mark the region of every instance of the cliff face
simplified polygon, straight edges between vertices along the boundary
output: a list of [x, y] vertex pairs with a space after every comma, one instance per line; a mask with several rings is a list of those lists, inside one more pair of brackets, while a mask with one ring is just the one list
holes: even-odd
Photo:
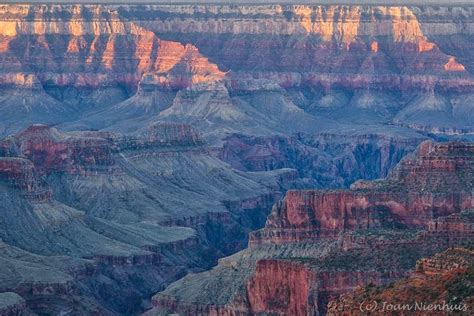
[[444, 235], [448, 238], [452, 238], [467, 237], [472, 236], [474, 232], [474, 228], [472, 225], [472, 221], [466, 221], [466, 217], [468, 218], [472, 216], [472, 212], [467, 214], [454, 214], [446, 217], [438, 218], [433, 220], [428, 223], [428, 232], [431, 234], [435, 234]]
[[301, 133], [288, 137], [281, 136], [257, 137], [252, 137], [240, 135], [233, 135], [228, 137], [219, 153], [219, 158], [224, 161], [241, 170], [256, 171], [263, 171], [284, 168], [293, 168], [298, 170], [298, 176], [311, 183], [313, 187], [329, 188], [334, 187], [347, 187], [357, 179], [372, 179], [385, 177], [403, 156], [415, 149], [422, 139], [416, 136], [405, 138], [387, 135], [368, 134], [354, 135], [343, 135], [335, 133], [326, 133], [310, 135]]
[[473, 147], [471, 143], [466, 143], [452, 142], [437, 144], [428, 141], [421, 144], [413, 155], [407, 156], [394, 169], [385, 181], [376, 181], [372, 182], [358, 181], [351, 186], [352, 189], [366, 189], [382, 190], [395, 187], [400, 187], [406, 191], [421, 188], [425, 191], [442, 192], [454, 192], [461, 189], [468, 190], [472, 185], [471, 177], [472, 173], [472, 159]]
[[[192, 45], [184, 45], [177, 42], [160, 40], [150, 31], [120, 17], [114, 9], [98, 5], [87, 6], [15, 5], [3, 5], [0, 12], [2, 23], [1, 34], [5, 47], [1, 53], [12, 63], [4, 63], [10, 67], [2, 74], [29, 71], [22, 66], [31, 63], [35, 66], [35, 73], [43, 84], [58, 86], [94, 87], [112, 85], [128, 85], [131, 89], [135, 88], [142, 75], [151, 71], [163, 74], [169, 73], [170, 77], [163, 77], [162, 83], [176, 88], [205, 80], [208, 75], [219, 77], [223, 75], [214, 64], [209, 63]], [[11, 79], [11, 83], [21, 85], [21, 80], [17, 77]]]
[[[444, 60], [444, 63], [428, 71], [444, 70], [444, 64], [449, 62], [449, 58], [443, 57], [436, 44], [429, 41], [427, 37], [441, 33], [433, 18], [443, 17], [438, 23], [448, 26], [443, 35], [462, 33], [470, 34], [471, 13], [468, 8], [460, 8], [452, 13], [446, 9], [370, 6], [350, 6], [266, 5], [253, 7], [231, 6], [156, 6], [144, 8], [122, 7], [119, 12], [128, 17], [143, 14], [146, 18], [140, 23], [160, 34], [173, 33], [190, 33], [193, 24], [192, 33], [203, 34], [232, 34], [237, 35], [232, 41], [224, 36], [214, 36], [212, 41], [226, 40], [233, 47], [221, 46], [226, 51], [215, 51], [213, 56], [219, 56], [231, 69], [237, 65], [242, 69], [257, 66], [259, 70], [271, 67], [288, 70], [302, 70], [306, 66], [322, 65], [324, 70], [335, 69], [342, 66], [341, 61], [349, 55], [338, 56], [328, 64], [323, 65], [324, 58], [332, 58], [336, 56], [317, 56], [314, 51], [326, 52], [343, 51], [352, 51], [358, 58], [357, 63], [365, 62], [369, 65], [383, 66], [383, 62], [392, 55], [387, 48], [397, 48], [405, 54], [425, 53], [427, 63]], [[258, 62], [257, 53], [252, 57], [246, 49], [249, 45], [248, 37], [239, 35], [271, 35], [275, 36], [302, 35], [293, 45], [286, 48], [270, 36], [266, 36], [263, 42], [249, 44], [266, 54], [265, 62]], [[313, 35], [321, 39], [320, 43], [311, 43], [305, 39], [303, 35]], [[265, 49], [268, 45], [282, 53], [272, 56]], [[460, 27], [456, 22], [460, 16], [469, 23]], [[301, 48], [296, 58], [288, 58], [291, 51]], [[414, 70], [423, 70], [423, 61], [418, 61]], [[396, 65], [400, 67], [409, 66], [402, 63], [407, 59], [399, 59]], [[349, 70], [359, 70], [355, 64], [349, 64]], [[377, 38], [389, 38], [379, 43]], [[232, 61], [232, 57], [241, 56], [236, 60]], [[194, 37], [199, 39], [199, 35], [193, 34]], [[370, 54], [379, 55], [371, 58]], [[240, 55], [244, 51], [245, 56]], [[390, 43], [390, 47], [385, 46]]]
[[113, 149], [105, 139], [89, 137], [75, 137], [67, 136], [58, 132], [57, 130], [44, 125], [34, 125], [13, 137], [2, 141], [1, 147], [8, 148], [7, 155], [25, 157], [35, 165], [37, 171], [41, 174], [55, 172], [84, 173], [87, 168], [89, 169], [112, 166], [113, 162], [112, 153]]
[[[472, 14], [469, 8], [457, 8], [451, 11], [447, 8], [363, 6], [262, 5], [253, 7], [236, 6], [150, 6], [145, 8], [123, 7], [119, 9], [120, 13], [130, 18], [139, 15], [143, 17], [140, 24], [164, 36], [189, 38], [204, 52], [233, 71], [252, 70], [300, 73], [314, 73], [303, 79], [314, 84], [326, 82], [330, 84], [343, 84], [342, 77], [319, 76], [323, 73], [362, 74], [358, 79], [349, 75], [346, 83], [352, 82], [361, 87], [375, 74], [387, 74], [386, 83], [390, 82], [390, 74], [401, 73], [402, 68], [412, 75], [460, 73], [466, 70], [455, 58], [442, 52], [437, 44], [428, 38], [439, 35], [471, 34]], [[460, 19], [466, 23], [461, 26], [456, 22]], [[290, 80], [285, 83], [291, 85], [299, 84]], [[212, 38], [205, 43], [204, 36]], [[292, 36], [296, 39], [290, 40], [286, 36]], [[441, 32], [441, 25], [446, 28]], [[210, 47], [221, 47], [216, 50]]]
[[385, 179], [372, 182], [362, 181], [355, 183], [349, 191], [289, 191], [283, 201], [275, 206], [263, 230], [252, 234], [251, 239], [253, 243], [269, 241], [277, 243], [298, 241], [324, 237], [335, 237], [344, 230], [365, 229], [380, 227], [395, 227], [399, 225], [410, 227], [426, 227], [428, 220], [473, 208], [472, 192], [473, 160], [474, 147], [470, 144], [457, 143], [437, 144], [425, 142], [418, 149], [416, 153], [403, 159], [400, 163]]
[[[27, 306], [36, 312], [57, 313], [69, 309], [82, 313], [96, 312], [129, 313], [138, 311], [142, 300], [188, 271], [207, 268], [219, 257], [240, 250], [246, 241], [247, 232], [262, 226], [271, 206], [279, 196], [290, 170], [273, 171], [259, 176], [237, 172], [209, 154], [209, 150], [198, 132], [190, 126], [169, 122], [155, 124], [128, 135], [100, 131], [70, 132], [66, 133], [44, 125], [34, 125], [19, 133], [0, 141], [0, 211], [3, 219], [0, 225], [0, 237], [7, 247], [18, 247], [25, 250], [29, 256], [61, 257], [89, 262], [90, 268], [74, 273], [70, 262], [60, 263], [53, 260], [49, 265], [39, 264], [61, 272], [58, 277], [45, 280], [27, 267], [31, 265], [26, 254], [23, 262], [5, 250], [0, 256], [9, 271], [15, 271], [13, 279], [0, 273], [0, 290], [12, 291], [21, 295], [26, 301]], [[92, 303], [90, 309], [81, 303], [89, 299]]]
[[[471, 98], [473, 85], [472, 70], [473, 57], [468, 46], [472, 35], [473, 15], [470, 7], [431, 7], [320, 5], [261, 5], [257, 6], [201, 5], [169, 6], [119, 7], [117, 12], [131, 19], [140, 15], [138, 24], [155, 32], [163, 38], [190, 42], [224, 70], [230, 70], [226, 76], [229, 90], [237, 94], [242, 83], [251, 79], [266, 80], [277, 84], [291, 94], [295, 103], [309, 113], [341, 119], [346, 116], [351, 125], [365, 110], [376, 110], [377, 115], [396, 124], [422, 130], [448, 132], [447, 127], [455, 128], [458, 132], [473, 129], [467, 118], [470, 106], [465, 100]], [[454, 97], [454, 92], [465, 96], [460, 98]], [[339, 114], [328, 115], [328, 109]], [[341, 106], [345, 111], [336, 112]]]
[[[123, 131], [126, 127], [115, 122], [95, 122], [89, 115], [110, 107], [109, 116], [122, 123], [131, 118], [124, 114], [123, 101], [134, 110], [132, 104], [152, 108], [155, 100], [145, 93], [153, 90], [157, 96], [167, 95], [155, 108], [156, 114], [171, 108], [158, 119], [183, 121], [205, 129], [216, 125], [221, 129], [210, 137], [220, 139], [227, 133], [244, 131], [234, 126], [267, 126], [251, 133], [257, 135], [288, 132], [324, 130], [332, 119], [346, 123], [392, 123], [413, 129], [449, 133], [464, 133], [472, 128], [471, 104], [473, 84], [471, 71], [474, 58], [469, 47], [472, 35], [473, 16], [471, 7], [428, 7], [332, 5], [77, 5], [3, 5], [0, 9], [0, 55], [3, 65], [0, 71], [0, 88], [17, 94], [19, 100], [26, 100], [24, 112], [31, 120], [19, 116], [10, 125], [0, 126], [3, 134], [15, 132], [32, 123], [61, 123], [79, 121], [81, 128], [110, 128]], [[190, 99], [189, 91], [181, 91], [195, 85], [193, 91], [209, 85], [209, 95], [218, 94], [214, 100], [222, 103], [222, 108], [216, 108], [212, 101], [204, 107], [208, 95]], [[0, 99], [0, 113], [13, 115], [12, 108], [19, 107], [9, 98]], [[282, 113], [286, 109], [285, 115], [277, 120], [265, 120], [260, 116], [274, 112]], [[268, 101], [268, 91], [282, 95], [281, 101], [268, 102], [258, 95], [263, 94]], [[303, 119], [302, 114], [294, 115], [297, 107], [309, 114], [299, 126], [295, 122]], [[268, 109], [268, 104], [283, 103], [283, 109]], [[46, 116], [34, 108], [49, 109], [50, 115]], [[43, 99], [31, 94], [32, 89], [43, 93]], [[314, 116], [326, 119], [314, 122]]]
[[[49, 67], [47, 72], [37, 68], [41, 81], [58, 84], [99, 85], [99, 77], [107, 83], [117, 82], [134, 84], [146, 72], [195, 74], [187, 77], [176, 78], [175, 85], [199, 81], [210, 75], [222, 79], [223, 73], [201, 56], [196, 46], [179, 44], [189, 40], [207, 55], [224, 67], [233, 71], [251, 71], [302, 73], [348, 73], [369, 75], [407, 73], [421, 75], [428, 74], [445, 75], [451, 73], [464, 73], [471, 65], [463, 66], [454, 56], [446, 55], [428, 37], [464, 34], [470, 36], [470, 27], [473, 23], [470, 8], [421, 8], [370, 6], [297, 6], [265, 5], [248, 7], [244, 6], [183, 5], [127, 6], [73, 5], [54, 6], [48, 5], [3, 5], [0, 12], [2, 27], [2, 53], [12, 61], [10, 68], [20, 70], [23, 63], [32, 62], [39, 67]], [[324, 78], [318, 75], [306, 77], [306, 81], [315, 83]], [[289, 43], [285, 36], [298, 36], [296, 41]], [[161, 39], [153, 34], [174, 39], [170, 41]], [[262, 35], [267, 35], [265, 39], [253, 40]], [[460, 19], [464, 21], [462, 25], [456, 22]], [[295, 52], [298, 58], [290, 58]], [[363, 84], [363, 76], [358, 80]]]
[[313, 285], [316, 281], [316, 275], [302, 265], [288, 264], [283, 261], [260, 260], [257, 265], [254, 277], [249, 280], [247, 284], [247, 294], [248, 292], [252, 313], [262, 313], [264, 312], [297, 315], [308, 315], [313, 314], [317, 309], [317, 302], [308, 302]]
[[460, 248], [453, 248], [429, 258], [421, 259], [417, 262], [415, 271], [409, 278], [403, 279], [388, 286], [366, 288], [357, 290], [354, 294], [345, 295], [340, 298], [329, 303], [329, 310], [328, 315], [343, 315], [359, 313], [364, 300], [371, 303], [375, 302], [375, 308], [371, 313], [375, 315], [384, 315], [388, 310], [387, 304], [399, 306], [410, 306], [411, 310], [399, 311], [402, 315], [417, 314], [421, 315], [428, 312], [427, 308], [431, 308], [430, 315], [442, 315], [448, 312], [469, 313], [473, 299], [469, 292], [462, 292], [469, 281], [474, 258], [472, 249]]
[[[360, 305], [360, 301], [345, 306], [336, 298], [370, 284], [380, 286], [403, 278], [410, 274], [417, 260], [460, 245], [468, 244], [472, 238], [472, 192], [473, 178], [472, 167], [473, 147], [468, 143], [451, 142], [441, 143], [423, 142], [414, 153], [404, 158], [384, 180], [358, 182], [349, 190], [290, 190], [283, 200], [275, 205], [264, 229], [251, 233], [248, 249], [231, 257], [221, 260], [217, 267], [206, 273], [190, 275], [171, 285], [164, 292], [156, 294], [150, 315], [157, 315], [161, 312], [176, 312], [191, 316], [194, 311], [207, 310], [226, 315], [267, 313], [299, 315], [356, 312]], [[448, 255], [442, 263], [421, 260], [416, 269], [428, 275], [450, 273], [460, 267], [460, 261]], [[418, 294], [429, 289], [431, 282], [413, 282]], [[403, 284], [395, 295], [407, 298]], [[391, 294], [386, 294], [382, 300], [378, 295], [376, 300], [391, 302]], [[461, 283], [460, 291], [465, 291], [468, 283]], [[386, 293], [393, 293], [390, 286]], [[347, 310], [336, 308], [349, 306]], [[421, 301], [426, 297], [420, 294]]]
[[157, 147], [170, 148], [174, 146], [191, 147], [198, 147], [205, 144], [198, 132], [189, 125], [171, 123], [157, 123], [140, 131], [133, 135], [122, 135], [104, 132], [78, 132], [66, 134], [48, 126], [38, 124], [30, 127], [20, 133], [0, 141], [0, 155], [7, 157], [24, 157], [34, 164], [38, 173], [45, 174], [64, 172], [71, 174], [84, 174], [94, 172], [113, 172], [117, 169], [115, 156], [119, 151], [130, 150], [152, 150]]
[[[472, 208], [472, 146], [463, 143], [423, 144], [415, 156], [407, 158], [388, 176], [389, 170], [421, 141], [431, 136], [469, 138], [473, 127], [473, 9], [468, 6], [255, 5], [130, 5], [0, 4], [0, 135], [11, 135], [0, 142], [0, 237], [6, 245], [0, 256], [12, 277], [0, 271], [1, 290], [20, 292], [30, 307], [40, 314], [136, 313], [151, 295], [186, 273], [208, 268], [219, 258], [244, 248], [249, 231], [262, 228], [271, 206], [287, 188], [346, 187], [355, 180], [389, 176], [382, 181], [358, 182], [348, 191], [289, 191], [283, 201], [275, 205], [264, 229], [250, 234], [250, 248], [204, 275], [190, 275], [153, 299], [156, 308], [186, 313], [235, 314], [265, 313], [298, 314], [325, 312], [327, 300], [368, 282], [381, 284], [405, 275], [416, 259], [449, 246], [460, 244], [472, 237], [471, 224], [460, 212]], [[79, 297], [90, 299], [90, 308], [83, 305]], [[75, 269], [77, 262], [91, 267]], [[13, 247], [25, 249], [20, 255]]]
[[320, 305], [326, 295], [332, 296], [336, 296], [340, 293], [345, 293], [352, 290], [369, 283], [377, 284], [381, 284], [381, 274], [376, 272], [366, 273], [356, 271], [352, 272], [317, 272], [301, 263], [289, 261], [264, 259], [257, 262], [256, 270], [254, 276], [247, 281], [246, 289], [249, 297], [250, 313], [274, 313], [278, 315], [311, 315], [318, 314], [320, 309]]

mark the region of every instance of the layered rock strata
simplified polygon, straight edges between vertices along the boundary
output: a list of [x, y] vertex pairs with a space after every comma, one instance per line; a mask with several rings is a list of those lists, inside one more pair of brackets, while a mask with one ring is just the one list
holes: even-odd
[[[171, 86], [181, 87], [193, 82], [199, 82], [208, 75], [215, 75], [217, 79], [223, 75], [215, 65], [210, 64], [193, 46], [159, 39], [150, 31], [122, 18], [113, 7], [98, 5], [53, 6], [49, 5], [7, 5], [2, 7], [2, 37], [6, 47], [1, 51], [11, 62], [10, 67], [21, 72], [23, 63], [28, 62], [34, 63], [39, 80], [49, 85], [66, 86], [91, 86], [96, 87], [106, 85], [128, 84], [132, 89], [144, 73], [151, 71], [161, 73], [185, 71], [181, 74], [196, 71], [197, 75], [194, 79], [190, 76], [173, 76], [169, 80], [163, 79]], [[21, 80], [16, 81], [11, 75], [11, 84], [22, 84]], [[62, 57], [55, 61], [52, 57], [58, 53]], [[43, 69], [37, 67], [49, 67]]]
[[[441, 143], [423, 142], [413, 155], [408, 156], [383, 180], [356, 182], [351, 190], [337, 191], [289, 191], [283, 201], [276, 204], [263, 230], [251, 233], [249, 248], [229, 258], [221, 259], [218, 266], [206, 273], [192, 274], [176, 282], [154, 297], [154, 309], [148, 311], [150, 315], [175, 312], [187, 315], [201, 312], [228, 315], [240, 314], [273, 313], [279, 315], [325, 314], [332, 311], [333, 301], [339, 296], [370, 284], [381, 285], [396, 281], [410, 274], [417, 260], [433, 255], [448, 248], [469, 244], [472, 240], [472, 167], [473, 147], [468, 143]], [[441, 267], [457, 267], [457, 261], [449, 259]], [[417, 207], [417, 195], [429, 195]], [[229, 289], [221, 293], [216, 292], [216, 288]], [[425, 263], [426, 271], [428, 267], [440, 265]], [[405, 201], [406, 207], [399, 201]]]
[[[34, 125], [19, 133], [0, 141], [0, 193], [2, 220], [0, 224], [0, 236], [9, 251], [2, 252], [0, 260], [19, 276], [31, 281], [23, 284], [18, 278], [1, 277], [2, 290], [19, 293], [33, 312], [44, 313], [59, 313], [69, 310], [79, 313], [135, 313], [140, 310], [142, 301], [165, 285], [189, 271], [207, 268], [219, 257], [243, 248], [248, 230], [261, 227], [270, 208], [282, 189], [288, 185], [286, 175], [292, 170], [280, 170], [258, 175], [236, 172], [209, 154], [209, 150], [197, 131], [189, 126], [168, 122], [155, 124], [130, 135], [92, 131], [64, 133], [44, 125]], [[48, 269], [61, 271], [58, 278], [42, 279], [27, 268], [30, 259], [19, 260], [9, 246], [21, 248], [33, 257], [39, 255], [49, 258], [62, 257], [86, 261], [91, 267], [73, 275], [72, 263], [52, 261]], [[118, 293], [110, 297], [109, 292]], [[85, 302], [90, 300], [90, 308]]]
[[420, 146], [415, 154], [405, 157], [386, 179], [371, 182], [361, 181], [354, 183], [348, 191], [291, 191], [287, 193], [284, 200], [275, 206], [264, 229], [251, 235], [251, 244], [257, 244], [261, 242], [281, 243], [329, 237], [334, 237], [347, 230], [378, 228], [393, 228], [401, 225], [407, 227], [427, 227], [429, 220], [439, 217], [461, 212], [472, 208], [473, 168], [474, 147], [469, 143], [455, 143], [435, 144], [431, 142], [425, 142]]
[[[311, 121], [309, 116], [298, 126], [308, 132], [309, 125], [318, 125], [320, 131], [328, 127], [322, 124], [334, 118], [345, 123], [396, 124], [412, 129], [442, 133], [468, 134], [472, 129], [471, 101], [473, 92], [471, 43], [473, 19], [471, 7], [332, 5], [119, 5], [44, 5], [9, 4], [0, 8], [0, 57], [3, 62], [0, 71], [0, 88], [18, 98], [0, 98], [0, 114], [13, 114], [18, 102], [23, 113], [0, 128], [2, 134], [12, 133], [32, 123], [56, 124], [80, 120], [82, 128], [97, 128], [98, 123], [88, 120], [90, 113], [111, 107], [120, 122], [126, 120], [123, 106], [113, 107], [123, 101], [159, 112], [172, 107], [175, 92], [179, 91], [175, 108], [163, 114], [162, 119], [178, 114], [193, 123], [207, 119], [220, 126], [219, 138], [237, 128], [225, 129], [231, 120], [254, 126], [245, 115], [250, 109], [239, 112], [234, 106], [249, 103], [254, 108], [266, 101], [256, 97], [262, 92], [268, 100], [268, 92], [282, 94], [292, 113], [296, 110], [291, 103], [313, 116], [323, 116], [325, 120]], [[211, 102], [205, 110], [201, 108], [205, 93], [192, 113], [182, 113], [191, 92], [182, 89], [200, 90], [204, 84], [221, 99], [226, 90], [230, 97], [224, 113], [217, 113]], [[154, 108], [152, 100], [160, 99], [146, 96], [153, 89], [153, 95], [167, 95]], [[283, 123], [276, 122], [269, 127], [271, 132], [283, 132], [277, 128]], [[294, 114], [289, 120], [301, 120], [303, 116]], [[123, 131], [126, 127], [120, 124], [113, 128]], [[248, 102], [249, 94], [257, 103]], [[268, 123], [260, 118], [257, 125]], [[262, 135], [262, 129], [251, 134]]]
[[449, 313], [469, 314], [472, 308], [473, 297], [467, 288], [472, 272], [473, 256], [473, 250], [464, 248], [452, 248], [429, 258], [420, 259], [417, 263], [415, 271], [407, 278], [386, 286], [378, 287], [370, 287], [358, 290], [353, 294], [347, 294], [337, 300], [330, 302], [328, 315], [355, 315], [361, 313], [360, 306], [366, 300], [376, 308], [370, 313], [376, 315], [384, 315], [392, 309], [399, 309], [398, 313], [405, 315], [413, 314], [420, 315], [428, 313], [432, 315], [442, 315]]
[[227, 162], [237, 169], [248, 171], [262, 171], [283, 168], [293, 168], [297, 170], [299, 177], [310, 183], [314, 187], [328, 188], [347, 187], [358, 179], [374, 179], [387, 176], [388, 172], [394, 167], [403, 156], [414, 150], [419, 143], [423, 141], [423, 136], [414, 134], [404, 137], [396, 135], [370, 134], [352, 135], [326, 133], [311, 135], [300, 133], [290, 136], [251, 137], [240, 135], [233, 135], [226, 138], [223, 147], [219, 151], [219, 158]]

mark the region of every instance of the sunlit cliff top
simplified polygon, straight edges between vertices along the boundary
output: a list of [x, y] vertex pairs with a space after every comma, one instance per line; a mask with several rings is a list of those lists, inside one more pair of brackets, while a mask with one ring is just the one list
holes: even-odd
[[235, 5], [240, 4], [254, 5], [263, 4], [334, 4], [375, 5], [447, 5], [451, 6], [456, 5], [472, 5], [471, 0], [339, 0], [259, 0], [184, 0], [104, 0], [4, 0], [3, 3], [59, 3], [57, 4], [66, 3], [82, 4], [89, 3], [114, 4], [141, 4], [145, 3], [154, 4], [233, 4]]

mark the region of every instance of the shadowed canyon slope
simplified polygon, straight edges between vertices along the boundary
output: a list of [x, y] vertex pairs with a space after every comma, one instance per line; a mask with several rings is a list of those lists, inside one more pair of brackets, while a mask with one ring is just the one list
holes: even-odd
[[[328, 302], [343, 303], [339, 295], [373, 283], [382, 294], [386, 283], [404, 278], [409, 286], [416, 261], [455, 246], [465, 246], [473, 237], [472, 223], [474, 103], [474, 5], [443, 5], [217, 4], [111, 4], [0, 4], [0, 267], [0, 313], [106, 315], [173, 312], [188, 314], [257, 314], [302, 315], [326, 313]], [[358, 292], [345, 297], [347, 301], [359, 302]]]
[[[186, 273], [210, 268], [220, 257], [234, 253], [245, 246], [249, 232], [262, 227], [271, 207], [288, 188], [311, 185], [308, 179], [325, 179], [323, 184], [342, 186], [341, 178], [371, 178], [388, 170], [413, 146], [412, 140], [399, 144], [389, 139], [362, 139], [353, 144], [336, 143], [317, 152], [328, 165], [344, 161], [349, 166], [327, 172], [321, 168], [306, 179], [299, 176], [298, 171], [284, 166], [251, 171], [237, 170], [212, 155], [216, 151], [207, 145], [198, 131], [188, 125], [168, 122], [158, 122], [130, 134], [97, 131], [63, 132], [39, 123], [0, 141], [0, 192], [2, 220], [0, 227], [3, 266], [8, 267], [0, 277], [1, 291], [18, 293], [21, 297], [19, 308], [41, 313], [58, 313], [69, 310], [79, 313], [100, 313], [123, 314], [134, 313], [147, 308], [147, 298]], [[375, 171], [364, 158], [364, 153], [374, 156]]]
[[[453, 246], [472, 243], [473, 233], [472, 211], [473, 207], [474, 165], [474, 146], [469, 143], [452, 143], [436, 144], [425, 141], [414, 154], [403, 159], [387, 178], [370, 182], [356, 182], [350, 190], [327, 191], [321, 190], [288, 191], [283, 200], [275, 205], [264, 229], [251, 234], [249, 248], [228, 258], [221, 259], [218, 266], [207, 272], [189, 275], [171, 285], [164, 291], [154, 297], [155, 309], [150, 311], [150, 315], [166, 312], [176, 312], [186, 315], [199, 313], [236, 314], [252, 315], [258, 313], [273, 313], [281, 315], [315, 315], [326, 312], [328, 302], [340, 295], [369, 284], [381, 285], [402, 278], [408, 274], [418, 259], [429, 256]], [[466, 265], [472, 265], [472, 257]]]
[[242, 248], [248, 231], [261, 226], [269, 208], [287, 181], [292, 179], [291, 170], [281, 170], [268, 173], [252, 174], [237, 172], [212, 156], [197, 132], [189, 126], [169, 123], [158, 123], [135, 135], [122, 136], [111, 133], [93, 132], [63, 133], [43, 125], [34, 125], [22, 132], [0, 142], [0, 192], [2, 220], [0, 231], [3, 251], [1, 257], [3, 267], [8, 267], [0, 276], [2, 291], [13, 291], [21, 295], [35, 312], [56, 313], [70, 309], [78, 313], [87, 313], [94, 308], [99, 312], [128, 314], [140, 310], [140, 302], [162, 286], [191, 270], [209, 267], [219, 257]]

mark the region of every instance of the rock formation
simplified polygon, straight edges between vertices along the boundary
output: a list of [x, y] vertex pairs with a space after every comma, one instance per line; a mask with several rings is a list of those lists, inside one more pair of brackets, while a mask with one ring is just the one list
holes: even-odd
[[[189, 126], [170, 122], [155, 124], [129, 135], [90, 131], [65, 133], [44, 125], [34, 125], [19, 133], [0, 141], [0, 193], [2, 221], [0, 225], [0, 237], [6, 250], [0, 258], [18, 277], [13, 279], [0, 275], [0, 290], [19, 293], [33, 312], [58, 313], [69, 310], [84, 314], [93, 311], [127, 314], [139, 310], [141, 302], [161, 287], [190, 270], [208, 268], [218, 257], [240, 250], [244, 245], [248, 231], [262, 226], [272, 204], [292, 178], [285, 175], [292, 170], [275, 170], [258, 176], [234, 171], [218, 159], [212, 157], [207, 146], [197, 131]], [[44, 279], [27, 269], [31, 260], [39, 262], [33, 269], [46, 268], [58, 274], [58, 278]], [[70, 262], [53, 261], [45, 266], [43, 260], [60, 257], [70, 258]], [[126, 297], [129, 303], [108, 295], [109, 290]], [[18, 248], [25, 252], [23, 261], [16, 256]], [[86, 264], [75, 272], [74, 262]], [[34, 257], [39, 255], [45, 257], [40, 260]], [[90, 307], [85, 306], [88, 299], [91, 303]]]
[[445, 216], [472, 208], [473, 168], [474, 147], [469, 143], [454, 143], [436, 144], [424, 141], [413, 155], [405, 157], [386, 179], [371, 182], [361, 181], [354, 183], [348, 191], [289, 191], [281, 202], [275, 206], [264, 229], [251, 234], [251, 244], [263, 242], [281, 243], [336, 236], [345, 230], [395, 227], [401, 225], [408, 227], [426, 227], [429, 220], [441, 216]]
[[[388, 173], [408, 151], [412, 152], [423, 139], [420, 135], [413, 134], [406, 137], [395, 136], [387, 130], [387, 134], [355, 134], [335, 133], [307, 134], [301, 133], [287, 137], [282, 136], [258, 137], [252, 137], [234, 134], [226, 138], [223, 146], [219, 153], [219, 158], [227, 162], [237, 169], [252, 171], [261, 171], [277, 169], [287, 167], [297, 169], [301, 177], [308, 178], [321, 178], [322, 182], [314, 185], [327, 188], [329, 187], [348, 186], [356, 180], [363, 178], [367, 179], [385, 177]], [[324, 173], [324, 176], [316, 177], [315, 173]], [[335, 157], [336, 161], [328, 161]], [[329, 180], [324, 178], [336, 178]]]
[[[192, 43], [224, 69], [231, 69], [229, 76], [234, 87], [243, 78], [268, 79], [291, 91], [305, 110], [325, 116], [327, 107], [345, 107], [346, 112], [338, 112], [352, 121], [369, 105], [377, 110], [378, 114], [397, 123], [419, 129], [436, 130], [436, 126], [470, 126], [459, 113], [466, 113], [470, 105], [461, 99], [451, 99], [455, 90], [466, 98], [470, 98], [472, 87], [471, 69], [472, 57], [461, 40], [454, 43], [450, 39], [460, 36], [468, 42], [471, 35], [472, 15], [469, 7], [461, 7], [451, 10], [446, 7], [402, 7], [330, 5], [261, 5], [250, 8], [245, 6], [189, 6], [185, 8], [175, 5], [136, 8], [132, 7], [120, 8], [121, 14], [130, 18], [136, 15], [146, 16], [139, 24], [169, 38], [184, 38]], [[337, 95], [344, 97], [337, 102], [331, 102]], [[194, 32], [189, 32], [191, 24]]]
[[[473, 7], [455, 2], [448, 5], [292, 4], [0, 4], [0, 138], [0, 267], [0, 309], [0, 313], [75, 314], [135, 314], [152, 307], [149, 313], [218, 314], [224, 315], [268, 313], [297, 315], [326, 313], [328, 301], [370, 283], [382, 285], [409, 275], [417, 260], [472, 240], [473, 145], [464, 141], [472, 140], [474, 92]], [[447, 143], [423, 142], [432, 139]], [[421, 143], [414, 155], [407, 156]]]
[[[273, 313], [281, 315], [298, 315], [319, 314], [333, 311], [331, 306], [339, 306], [337, 297], [369, 284], [381, 285], [393, 282], [410, 274], [417, 260], [455, 246], [468, 244], [472, 239], [472, 228], [473, 146], [469, 143], [452, 142], [444, 143], [423, 142], [414, 153], [404, 158], [385, 179], [357, 182], [348, 190], [290, 190], [283, 200], [275, 205], [264, 229], [251, 233], [249, 248], [233, 256], [220, 260], [219, 265], [208, 272], [188, 275], [154, 297], [154, 308], [147, 313], [153, 315], [163, 312], [176, 312], [187, 315], [198, 312], [251, 315], [258, 313]], [[448, 259], [442, 266], [457, 267], [457, 261]], [[435, 267], [441, 265], [421, 262], [418, 267]], [[216, 294], [217, 288], [224, 292]]]
[[[222, 128], [218, 136], [243, 129], [224, 129], [230, 120], [246, 125], [251, 110], [256, 111], [250, 118], [269, 127], [251, 132], [258, 135], [282, 132], [277, 126], [283, 125], [291, 131], [319, 131], [337, 127], [329, 123], [331, 118], [346, 124], [384, 124], [391, 123], [412, 129], [448, 133], [466, 133], [472, 129], [472, 56], [469, 46], [473, 16], [469, 5], [460, 7], [336, 5], [152, 5], [42, 5], [13, 4], [1, 6], [0, 14], [0, 55], [3, 66], [0, 71], [0, 88], [17, 95], [18, 99], [0, 98], [0, 113], [11, 114], [16, 103], [24, 103], [28, 120], [17, 115], [17, 124], [0, 126], [2, 134], [15, 132], [33, 123], [64, 124], [86, 128], [112, 128], [123, 131], [126, 127], [116, 122], [130, 120], [130, 111], [146, 108], [155, 114], [174, 106], [160, 118], [165, 119], [173, 114], [188, 122], [206, 119]], [[193, 94], [206, 86], [222, 100], [224, 84], [230, 98], [223, 103], [224, 109], [215, 109], [211, 102], [204, 106], [202, 96], [192, 114], [183, 110], [183, 97], [190, 92], [179, 92], [174, 103], [174, 93], [192, 87]], [[271, 122], [255, 117], [265, 112], [286, 111], [290, 122], [281, 121]], [[280, 95], [279, 106], [262, 111], [262, 105], [268, 106], [268, 90]], [[101, 123], [88, 118], [104, 110], [114, 120]], [[168, 96], [158, 106], [150, 95], [150, 89]], [[32, 89], [43, 94], [41, 100], [31, 93]], [[298, 107], [308, 113], [295, 115]], [[296, 125], [295, 120], [305, 119], [305, 124]], [[42, 114], [44, 108], [49, 109], [49, 117]], [[315, 121], [314, 115], [325, 119]], [[250, 107], [240, 112], [242, 106]]]
[[374, 308], [371, 314], [376, 315], [382, 315], [395, 310], [402, 315], [421, 315], [429, 313], [431, 315], [444, 315], [448, 313], [469, 313], [472, 307], [473, 296], [469, 291], [463, 292], [463, 289], [467, 289], [474, 260], [473, 250], [464, 248], [451, 248], [430, 258], [420, 259], [417, 263], [415, 271], [407, 278], [382, 287], [370, 287], [358, 290], [354, 293], [345, 295], [338, 299], [329, 303], [328, 315], [353, 315], [361, 313], [361, 305], [364, 312], [368, 305], [364, 303], [371, 304], [369, 308]]
[[[8, 58], [12, 58], [14, 68], [30, 60], [50, 69], [38, 72], [41, 80], [51, 85], [96, 86], [107, 84], [126, 84], [135, 85], [144, 73], [151, 71], [162, 74], [171, 73], [165, 84], [181, 86], [203, 81], [208, 75], [218, 78], [222, 75], [216, 66], [209, 63], [206, 58], [202, 57], [194, 46], [158, 39], [152, 32], [122, 18], [114, 9], [99, 5], [86, 6], [16, 5], [2, 6], [1, 16], [3, 17], [1, 34], [8, 43], [2, 52]], [[58, 44], [62, 47], [59, 63], [53, 59]], [[52, 35], [58, 42], [49, 42], [48, 35]], [[16, 54], [22, 50], [23, 54]]]

